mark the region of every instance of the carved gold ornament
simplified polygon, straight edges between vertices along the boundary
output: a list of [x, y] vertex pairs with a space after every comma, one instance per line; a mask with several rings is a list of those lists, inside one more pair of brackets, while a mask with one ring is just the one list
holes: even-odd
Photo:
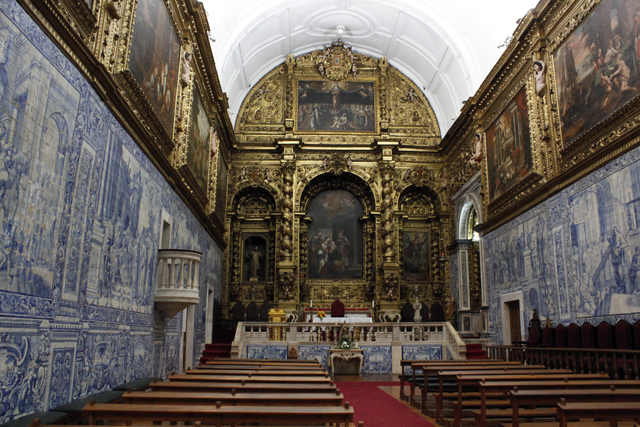
[[319, 57], [316, 64], [320, 75], [332, 81], [339, 81], [347, 79], [352, 72], [355, 79], [357, 75], [357, 65], [355, 64], [351, 47], [345, 48], [343, 42], [338, 41], [333, 43], [330, 47], [326, 47], [322, 52], [322, 56]]

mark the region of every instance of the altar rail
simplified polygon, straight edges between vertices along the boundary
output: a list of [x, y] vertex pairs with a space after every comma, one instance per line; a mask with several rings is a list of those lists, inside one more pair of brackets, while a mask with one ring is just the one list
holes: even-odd
[[[423, 323], [346, 323], [351, 332], [352, 344], [365, 349], [371, 346], [383, 346], [390, 347], [393, 355], [393, 373], [400, 373], [400, 361], [403, 356], [403, 347], [410, 346], [423, 346], [422, 348], [441, 345], [441, 359], [466, 359], [466, 345], [449, 322], [427, 322]], [[258, 322], [239, 322], [236, 331], [235, 339], [232, 345], [231, 357], [247, 357], [247, 346], [286, 346], [287, 350], [294, 348], [299, 351], [302, 346], [335, 346], [343, 325], [331, 323], [280, 323]]]
[[577, 373], [593, 373], [606, 372], [613, 380], [624, 379], [640, 379], [640, 351], [635, 350], [565, 348], [526, 347], [520, 346], [487, 346], [488, 357], [500, 359], [507, 361], [518, 361], [528, 364], [542, 364], [551, 369], [570, 369]]

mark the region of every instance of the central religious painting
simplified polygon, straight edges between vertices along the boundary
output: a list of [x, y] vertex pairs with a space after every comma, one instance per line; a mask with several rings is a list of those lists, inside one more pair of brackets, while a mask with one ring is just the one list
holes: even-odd
[[297, 110], [297, 131], [306, 132], [353, 132], [357, 133], [377, 131], [375, 81], [352, 81], [298, 80]]
[[309, 231], [309, 278], [350, 279], [363, 278], [363, 230], [360, 218], [365, 214], [361, 203], [350, 191], [337, 189], [324, 191], [317, 195], [311, 202], [307, 213], [312, 219]]

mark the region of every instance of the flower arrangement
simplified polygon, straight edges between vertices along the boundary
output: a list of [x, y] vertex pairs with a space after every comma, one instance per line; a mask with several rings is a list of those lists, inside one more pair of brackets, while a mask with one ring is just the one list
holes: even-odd
[[321, 319], [321, 320], [325, 318], [326, 317], [326, 313], [324, 311], [320, 311], [317, 313], [317, 317]]

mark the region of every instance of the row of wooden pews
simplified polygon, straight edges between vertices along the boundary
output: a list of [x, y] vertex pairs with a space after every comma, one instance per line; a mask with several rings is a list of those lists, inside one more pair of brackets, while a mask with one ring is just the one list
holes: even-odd
[[102, 422], [123, 422], [127, 425], [164, 422], [191, 422], [200, 425], [233, 426], [243, 423], [254, 425], [315, 425], [332, 424], [347, 427], [353, 422], [353, 411], [322, 366], [317, 361], [283, 360], [218, 359], [181, 374], [173, 374], [165, 381], [156, 381], [150, 384], [150, 389], [146, 391], [126, 391], [120, 403], [102, 404], [91, 403], [84, 407], [83, 412], [91, 425]]
[[[570, 370], [548, 369], [540, 365], [524, 365], [516, 363], [492, 360], [466, 360], [462, 361], [413, 361], [404, 365], [412, 368], [410, 398], [412, 404], [420, 405], [424, 413], [433, 417], [441, 424], [448, 427], [456, 427], [472, 425], [479, 427], [489, 426], [520, 427], [548, 427], [573, 425], [582, 427], [605, 426], [620, 420], [636, 420], [640, 415], [640, 381], [633, 380], [611, 380], [607, 374], [575, 374]], [[606, 421], [581, 422], [572, 424], [571, 421], [592, 418], [601, 419]], [[421, 390], [421, 397], [418, 403], [415, 390], [418, 386]]]

